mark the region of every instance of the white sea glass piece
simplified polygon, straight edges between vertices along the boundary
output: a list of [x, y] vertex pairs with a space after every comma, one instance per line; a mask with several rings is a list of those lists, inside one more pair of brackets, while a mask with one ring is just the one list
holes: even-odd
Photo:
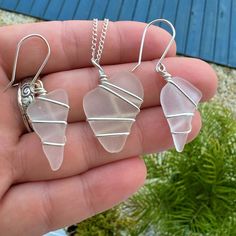
[[29, 106], [27, 110], [27, 114], [29, 117], [33, 128], [41, 140], [42, 144], [43, 150], [49, 162], [51, 169], [55, 171], [59, 169], [63, 161], [64, 151], [64, 147], [66, 140], [65, 134], [66, 130], [68, 113], [69, 110], [67, 93], [63, 89], [59, 89], [51, 92], [45, 95], [41, 95], [35, 98], [35, 99]]
[[132, 126], [138, 113], [143, 100], [143, 88], [140, 82], [132, 73], [127, 72], [123, 72], [116, 75], [112, 78], [105, 81], [96, 88], [88, 93], [84, 98], [83, 105], [87, 119], [95, 135], [105, 150], [111, 153], [115, 153], [120, 152], [123, 148]]
[[201, 91], [197, 89], [197, 88], [187, 81], [179, 77], [172, 77], [171, 80], [175, 83], [168, 82], [162, 89], [160, 98], [163, 111], [167, 119], [172, 135], [175, 147], [178, 152], [182, 152], [186, 143], [189, 131], [191, 133], [192, 125], [191, 127], [192, 118], [197, 108], [196, 106], [201, 99], [202, 95]]

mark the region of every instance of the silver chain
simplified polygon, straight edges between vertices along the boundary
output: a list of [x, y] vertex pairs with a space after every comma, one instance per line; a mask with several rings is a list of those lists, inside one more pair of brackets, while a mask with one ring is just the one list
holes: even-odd
[[102, 30], [99, 41], [98, 45], [97, 47], [98, 37], [98, 19], [94, 19], [93, 21], [92, 36], [92, 44], [91, 48], [92, 52], [92, 60], [97, 61], [95, 62], [99, 63], [101, 58], [104, 46], [107, 30], [108, 29], [109, 19], [104, 19]]

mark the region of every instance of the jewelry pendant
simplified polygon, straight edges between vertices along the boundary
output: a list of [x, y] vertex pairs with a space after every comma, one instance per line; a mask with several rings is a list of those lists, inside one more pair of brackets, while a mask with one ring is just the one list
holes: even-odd
[[182, 152], [187, 141], [188, 134], [192, 131], [192, 118], [197, 108], [198, 104], [201, 99], [202, 95], [201, 91], [197, 89], [197, 88], [187, 81], [179, 77], [169, 77], [165, 80], [167, 80], [167, 84], [162, 88], [160, 98], [162, 107], [164, 114], [167, 119], [170, 129], [176, 150], [179, 152]]
[[67, 119], [69, 110], [68, 99], [67, 93], [63, 89], [59, 89], [51, 92], [47, 94], [43, 94], [36, 97], [34, 101], [28, 106], [27, 110], [27, 114], [30, 120], [31, 125], [33, 129], [39, 137], [42, 143], [43, 150], [48, 160], [52, 170], [56, 171], [61, 167], [63, 160], [64, 152], [64, 148], [66, 141], [66, 136], [65, 136], [67, 124]]
[[182, 152], [187, 141], [188, 134], [192, 131], [192, 118], [197, 108], [198, 104], [201, 99], [202, 95], [201, 91], [187, 81], [179, 77], [172, 77], [167, 71], [165, 67], [162, 63], [172, 44], [173, 44], [176, 33], [174, 26], [168, 20], [164, 19], [155, 19], [146, 25], [142, 37], [139, 56], [138, 62], [132, 71], [136, 69], [140, 66], [143, 52], [144, 42], [146, 35], [147, 30], [152, 24], [161, 22], [166, 24], [171, 27], [172, 33], [172, 37], [166, 47], [162, 55], [158, 61], [156, 65], [156, 71], [161, 74], [167, 83], [162, 89], [161, 92], [160, 99], [163, 111], [168, 123], [171, 132], [175, 147], [178, 152]]
[[141, 83], [132, 73], [126, 72], [121, 73], [108, 80], [103, 69], [99, 64], [103, 50], [109, 21], [108, 18], [104, 20], [99, 42], [98, 41], [98, 19], [93, 19], [92, 38], [92, 55], [91, 62], [98, 69], [100, 76], [100, 83], [97, 88], [91, 91], [84, 97], [83, 104], [85, 114], [94, 134], [107, 152], [114, 153], [120, 152], [124, 146], [133, 124], [137, 115], [140, 111], [140, 107], [143, 101], [143, 89]]
[[47, 94], [42, 82], [39, 78], [41, 72], [47, 63], [50, 56], [51, 51], [49, 43], [42, 35], [36, 34], [31, 34], [22, 38], [17, 45], [16, 53], [13, 67], [12, 78], [10, 82], [7, 86], [4, 91], [13, 86], [15, 79], [17, 65], [20, 49], [23, 42], [33, 37], [43, 40], [47, 47], [48, 51], [44, 60], [33, 78], [27, 78], [18, 84], [18, 105], [20, 109], [24, 123], [29, 132], [35, 131], [39, 137], [42, 143], [43, 150], [48, 160], [52, 170], [58, 170], [63, 162], [64, 150], [66, 139], [65, 135], [67, 123], [68, 111], [69, 111], [68, 98], [66, 91], [61, 89], [55, 90]]
[[43, 87], [42, 83], [39, 79], [35, 84], [35, 89], [32, 89], [31, 83], [32, 79], [25, 79], [19, 84], [18, 91], [18, 102], [22, 115], [23, 119], [28, 131], [34, 131], [39, 137], [42, 143], [43, 150], [49, 162], [51, 169], [55, 171], [59, 169], [63, 161], [64, 151], [64, 147], [66, 140], [65, 134], [66, 130], [68, 113], [69, 110], [67, 93], [61, 89], [55, 90], [47, 94]]
[[115, 153], [120, 152], [123, 148], [132, 126], [138, 113], [140, 112], [140, 107], [143, 101], [143, 88], [139, 80], [135, 76], [134, 74], [128, 72], [124, 72], [114, 76], [114, 77], [108, 80], [106, 77], [102, 77], [98, 86], [98, 87], [88, 93], [85, 97], [83, 103], [84, 110], [88, 121], [95, 135], [105, 150], [111, 153]]

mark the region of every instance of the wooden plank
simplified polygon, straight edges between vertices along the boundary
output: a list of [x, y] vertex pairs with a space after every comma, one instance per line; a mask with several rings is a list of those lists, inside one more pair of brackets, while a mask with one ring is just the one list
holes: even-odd
[[149, 11], [147, 15], [147, 22], [149, 22], [157, 18], [162, 18], [162, 13], [164, 8], [164, 4], [165, 0], [151, 0]]
[[144, 22], [147, 20], [148, 12], [151, 2], [150, 0], [137, 0], [137, 4], [136, 7], [133, 17], [133, 19], [131, 20]]
[[38, 1], [35, 1], [31, 9], [30, 14], [34, 16], [39, 18], [43, 18], [44, 15], [50, 2], [50, 0], [42, 0]]
[[15, 0], [11, 1], [7, 0], [3, 0], [2, 4], [1, 2], [2, 7], [10, 10], [15, 10], [15, 9], [19, 2], [19, 0], [15, 1], [17, 0], [13, 1]]
[[176, 35], [177, 49], [180, 51], [178, 52], [184, 53], [187, 40], [187, 38], [189, 31], [189, 25], [190, 21], [189, 20], [191, 12], [192, 4], [192, 0], [179, 0], [177, 14], [175, 24], [176, 31]]
[[104, 0], [100, 1], [101, 0], [95, 0], [93, 6], [92, 4], [92, 9], [90, 15], [91, 16], [93, 17], [91, 18], [97, 18], [101, 20], [104, 19], [105, 13], [108, 6], [108, 0]]
[[216, 38], [216, 34], [218, 10], [218, 0], [210, 0], [206, 2], [206, 5], [204, 19], [203, 29], [201, 37], [201, 44], [200, 53], [200, 57], [205, 59], [208, 60], [212, 60], [214, 57], [215, 42]]
[[111, 20], [111, 21], [115, 21], [119, 20], [120, 14], [121, 14], [121, 10], [124, 0], [117, 0], [115, 1], [109, 1], [105, 15], [105, 18], [107, 18]]
[[230, 35], [230, 23], [231, 19], [230, 18], [230, 14], [231, 0], [226, 1], [224, 0], [219, 0], [218, 11], [216, 35], [215, 36], [216, 40], [214, 50], [214, 55], [213, 60], [217, 62], [222, 64], [226, 61], [228, 60], [228, 47], [225, 45], [229, 45]]
[[[81, 19], [83, 20], [95, 18], [102, 19], [106, 17], [113, 21], [120, 20], [134, 20], [138, 21], [149, 22], [157, 18], [165, 18], [171, 21], [176, 28], [176, 33], [177, 49], [178, 53], [201, 58], [205, 60], [236, 67], [236, 0], [39, 0], [0, 0], [0, 7], [4, 9], [30, 15], [48, 20], [57, 20]], [[169, 27], [164, 24], [161, 24], [162, 27], [170, 31]]]
[[135, 0], [124, 0], [123, 5], [121, 9], [121, 12], [119, 20], [132, 20], [136, 9], [137, 1]]
[[196, 57], [199, 57], [201, 40], [202, 28], [204, 17], [205, 12], [206, 2], [205, 0], [193, 0], [192, 8], [191, 12], [191, 16], [189, 28], [189, 33], [187, 38], [185, 54], [189, 55]]
[[53, 19], [51, 18], [56, 19], [57, 19], [60, 14], [62, 8], [64, 3], [64, 0], [50, 0], [46, 10], [43, 17], [48, 20]]
[[60, 13], [57, 18], [59, 20], [70, 20], [74, 18], [74, 15], [78, 6], [79, 2], [79, 0], [64, 0], [64, 2]]
[[34, 2], [34, 0], [20, 0], [17, 5], [15, 9], [17, 11], [25, 11], [30, 12], [33, 6]]
[[80, 0], [79, 4], [78, 5], [77, 9], [74, 15], [74, 19], [78, 19], [85, 20], [89, 19], [91, 12], [93, 4], [94, 1], [92, 0]]
[[[168, 20], [174, 25], [175, 25], [175, 21], [177, 12], [178, 4], [179, 4], [179, 0], [165, 0], [164, 5], [163, 12], [161, 18], [167, 19]], [[162, 24], [161, 22], [160, 26], [169, 32], [171, 32], [171, 31], [170, 27], [165, 24]]]
[[229, 48], [228, 58], [227, 64], [230, 66], [236, 67], [236, 1], [234, 0], [232, 1], [231, 12], [231, 19], [230, 32], [230, 36], [229, 45], [226, 45], [224, 46]]

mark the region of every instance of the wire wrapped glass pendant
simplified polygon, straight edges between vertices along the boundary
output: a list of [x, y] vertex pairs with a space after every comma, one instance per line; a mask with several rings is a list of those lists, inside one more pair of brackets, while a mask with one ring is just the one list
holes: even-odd
[[63, 162], [64, 150], [66, 139], [65, 132], [66, 132], [68, 112], [69, 111], [68, 98], [67, 94], [63, 89], [59, 89], [51, 92], [47, 94], [42, 94], [36, 97], [28, 107], [27, 110], [27, 114], [30, 120], [31, 125], [33, 129], [41, 139], [43, 150], [50, 164], [52, 170], [58, 170]]
[[130, 133], [132, 125], [135, 121], [135, 119], [140, 110], [140, 107], [143, 101], [143, 88], [139, 80], [135, 76], [134, 74], [127, 72], [123, 72], [108, 80], [106, 77], [102, 78], [98, 87], [91, 91], [85, 96], [83, 104], [85, 113], [88, 121], [95, 135], [105, 150], [111, 153], [115, 153], [121, 151], [125, 144], [127, 137]]
[[201, 99], [202, 95], [201, 91], [197, 89], [197, 88], [187, 81], [179, 77], [166, 77], [167, 84], [162, 88], [161, 95], [160, 99], [164, 114], [167, 119], [170, 128], [174, 143], [175, 147], [178, 152], [182, 152], [186, 143], [188, 135], [192, 129], [192, 118], [197, 108], [198, 103]]
[[64, 146], [66, 141], [65, 134], [67, 123], [67, 118], [69, 109], [67, 93], [63, 89], [55, 90], [47, 94], [42, 82], [39, 78], [39, 76], [49, 59], [51, 52], [50, 46], [46, 38], [39, 34], [29, 34], [22, 38], [17, 45], [11, 80], [4, 90], [5, 91], [14, 84], [19, 54], [23, 42], [31, 38], [35, 37], [43, 41], [47, 47], [47, 53], [45, 58], [34, 77], [30, 77], [23, 80], [18, 84], [18, 94], [17, 98], [19, 107], [21, 112], [24, 124], [29, 132], [35, 131], [41, 140], [44, 152], [51, 166], [52, 170], [58, 170], [63, 162], [64, 150]]

